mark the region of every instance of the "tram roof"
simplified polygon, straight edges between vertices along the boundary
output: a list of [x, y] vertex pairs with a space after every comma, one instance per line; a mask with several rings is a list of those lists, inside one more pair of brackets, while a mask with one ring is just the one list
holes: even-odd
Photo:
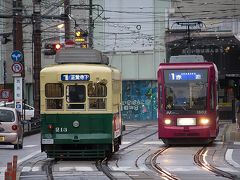
[[167, 69], [171, 68], [176, 69], [182, 68], [181, 69], [191, 68], [195, 69], [196, 68], [208, 68], [215, 65], [214, 64], [213, 62], [196, 62], [186, 63], [182, 62], [184, 63], [160, 63], [159, 68], [160, 69]]
[[96, 50], [97, 49], [83, 48], [63, 48], [59, 51], [58, 51], [55, 57], [55, 62], [60, 64], [75, 63], [79, 63], [96, 64], [104, 64], [108, 65], [109, 63], [109, 58], [100, 51]]
[[42, 69], [41, 72], [42, 73], [54, 72], [69, 73], [79, 73], [80, 71], [88, 73], [95, 73], [99, 72], [103, 73], [104, 72], [109, 73], [113, 71], [111, 70], [120, 71], [113, 67], [102, 64], [55, 64], [50, 66], [49, 66]]

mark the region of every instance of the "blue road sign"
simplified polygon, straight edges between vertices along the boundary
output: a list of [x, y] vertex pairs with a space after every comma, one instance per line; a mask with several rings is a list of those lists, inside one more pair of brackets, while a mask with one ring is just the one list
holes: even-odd
[[16, 109], [21, 109], [21, 103], [17, 102], [19, 103], [16, 103]]
[[16, 50], [12, 52], [11, 55], [12, 60], [16, 62], [17, 61], [21, 61], [23, 57], [22, 51], [21, 53], [19, 50]]

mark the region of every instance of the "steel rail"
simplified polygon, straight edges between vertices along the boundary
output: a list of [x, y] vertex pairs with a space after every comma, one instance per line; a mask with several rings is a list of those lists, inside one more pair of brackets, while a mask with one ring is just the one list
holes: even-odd
[[207, 146], [205, 146], [199, 150], [194, 156], [194, 160], [197, 165], [214, 173], [219, 176], [226, 177], [224, 178], [232, 179], [236, 180], [240, 178], [238, 176], [225, 171], [219, 169], [215, 167], [208, 163], [207, 162], [204, 158], [206, 156]]
[[157, 157], [167, 150], [168, 148], [169, 150], [169, 146], [167, 146], [163, 148], [154, 153], [151, 158], [150, 163], [152, 168], [165, 179], [172, 180], [179, 180], [179, 178], [178, 178], [169, 172], [163, 169], [156, 163]]
[[[103, 172], [109, 179], [113, 180], [117, 180], [117, 178], [112, 175], [111, 172], [112, 171], [108, 166], [108, 159], [107, 157], [103, 160], [99, 160], [95, 163], [98, 170]], [[119, 150], [118, 152], [120, 152], [132, 146], [133, 146], [146, 139], [157, 133], [157, 131], [154, 131], [154, 132], [146, 136], [145, 137], [138, 140]], [[118, 160], [116, 160], [116, 165], [118, 168]]]

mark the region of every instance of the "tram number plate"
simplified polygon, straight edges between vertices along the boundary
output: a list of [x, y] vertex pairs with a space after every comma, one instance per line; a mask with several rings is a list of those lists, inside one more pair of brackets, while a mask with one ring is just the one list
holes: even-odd
[[53, 139], [42, 139], [42, 144], [53, 144], [54, 143]]
[[4, 136], [0, 136], [0, 142], [2, 142], [6, 139], [5, 138]]

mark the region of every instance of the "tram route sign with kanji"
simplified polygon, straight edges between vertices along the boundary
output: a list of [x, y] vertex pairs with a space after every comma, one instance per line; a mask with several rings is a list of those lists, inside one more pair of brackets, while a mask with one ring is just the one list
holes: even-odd
[[12, 71], [15, 73], [21, 73], [23, 70], [23, 65], [21, 63], [17, 62], [15, 62], [12, 66]]

